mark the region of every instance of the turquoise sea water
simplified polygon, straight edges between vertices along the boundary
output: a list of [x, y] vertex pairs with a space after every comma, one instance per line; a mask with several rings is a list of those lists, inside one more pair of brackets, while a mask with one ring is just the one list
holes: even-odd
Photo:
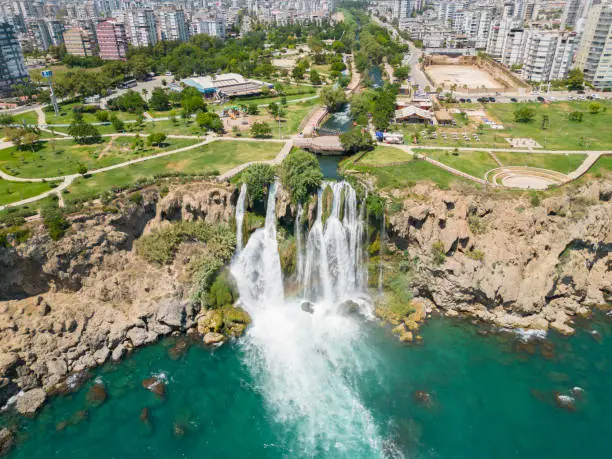
[[[423, 345], [401, 345], [375, 323], [365, 324], [362, 339], [368, 340], [376, 368], [350, 384], [369, 413], [384, 443], [379, 457], [438, 458], [498, 458], [553, 457], [558, 459], [582, 457], [597, 458], [612, 457], [612, 441], [608, 438], [612, 427], [612, 325], [608, 317], [588, 324], [570, 339], [552, 335], [550, 341], [525, 343], [510, 334], [480, 336], [477, 328], [459, 320], [433, 319], [422, 329]], [[169, 339], [138, 351], [126, 361], [99, 369], [77, 394], [55, 398], [35, 420], [21, 420], [20, 443], [11, 458], [187, 458], [373, 457], [362, 450], [348, 450], [340, 444], [329, 450], [301, 450], [297, 426], [276, 419], [246, 365], [241, 341], [212, 350], [193, 344], [183, 356], [171, 358], [169, 354], [177, 339]], [[141, 380], [162, 373], [168, 382], [164, 400], [144, 388]], [[106, 387], [109, 398], [97, 407], [87, 401], [87, 392], [96, 380]], [[553, 393], [569, 394], [575, 385], [583, 389], [571, 410], [556, 405]], [[141, 420], [142, 409], [148, 407], [149, 421]], [[429, 401], [414, 391], [428, 392]], [[324, 384], [317, 390], [326, 391]]]

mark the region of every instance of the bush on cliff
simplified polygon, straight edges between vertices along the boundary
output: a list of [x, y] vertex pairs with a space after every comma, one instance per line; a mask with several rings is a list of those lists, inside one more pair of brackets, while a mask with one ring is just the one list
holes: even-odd
[[253, 203], [254, 202], [261, 202], [264, 198], [268, 186], [274, 181], [275, 173], [273, 167], [267, 164], [256, 164], [247, 168], [243, 173], [242, 178], [247, 185], [248, 189], [248, 193]]
[[304, 203], [308, 200], [309, 196], [317, 191], [321, 184], [323, 177], [318, 161], [314, 155], [303, 150], [295, 150], [288, 155], [282, 162], [280, 170], [282, 185], [289, 191], [292, 201]]
[[70, 224], [58, 210], [52, 208], [48, 208], [43, 210], [42, 214], [44, 225], [48, 232], [50, 237], [55, 241], [59, 240], [63, 237], [66, 231], [70, 226]]

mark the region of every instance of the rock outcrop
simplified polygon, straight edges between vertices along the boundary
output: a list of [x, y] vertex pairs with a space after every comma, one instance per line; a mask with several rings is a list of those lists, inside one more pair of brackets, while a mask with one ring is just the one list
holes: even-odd
[[147, 263], [132, 250], [133, 242], [145, 232], [179, 218], [212, 222], [227, 222], [233, 214], [234, 187], [217, 183], [200, 182], [178, 187], [160, 201], [156, 192], [142, 191], [143, 201], [138, 204], [126, 200], [117, 212], [96, 212], [72, 217], [72, 228], [59, 242], [52, 241], [43, 227], [32, 226], [32, 236], [26, 243], [0, 250], [0, 407], [21, 391], [15, 399], [17, 411], [29, 415], [34, 414], [46, 400], [46, 393], [57, 391], [71, 377], [110, 360], [118, 361], [134, 348], [154, 342], [162, 336], [185, 331], [194, 325], [199, 309], [189, 300], [190, 294], [189, 250], [180, 250], [173, 264], [162, 266]]
[[[611, 299], [612, 279], [612, 204], [604, 199], [612, 188], [610, 184], [594, 183], [558, 197], [551, 197], [534, 206], [527, 197], [499, 196], [489, 193], [467, 194], [456, 191], [442, 191], [423, 185], [416, 186], [406, 198], [399, 190], [393, 199], [403, 201], [402, 210], [389, 216], [389, 234], [392, 250], [408, 250], [411, 257], [417, 256], [421, 263], [413, 294], [432, 300], [439, 309], [448, 315], [468, 314], [501, 327], [546, 329], [550, 327], [564, 334], [572, 334], [571, 322], [573, 316], [587, 314], [591, 305], [603, 304]], [[441, 247], [445, 255], [443, 262], [436, 262], [433, 252]]]

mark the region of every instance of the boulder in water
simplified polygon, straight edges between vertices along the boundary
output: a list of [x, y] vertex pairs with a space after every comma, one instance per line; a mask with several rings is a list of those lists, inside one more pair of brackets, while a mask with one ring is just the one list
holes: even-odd
[[413, 393], [413, 400], [417, 403], [421, 405], [429, 407], [433, 404], [432, 399], [430, 394], [425, 391], [419, 390], [418, 390]]
[[339, 305], [338, 308], [340, 313], [343, 314], [354, 314], [359, 312], [359, 305], [355, 302], [351, 300], [347, 300]]
[[556, 405], [560, 408], [570, 411], [576, 411], [575, 400], [574, 396], [565, 395], [558, 392], [554, 392], [554, 398]]
[[173, 429], [174, 435], [179, 438], [182, 438], [185, 434], [185, 429], [181, 424], [175, 423]]
[[36, 388], [25, 392], [17, 398], [16, 405], [16, 409], [21, 415], [31, 416], [35, 415], [38, 410], [42, 407], [46, 400], [46, 395], [45, 391], [41, 388]]
[[302, 301], [301, 307], [302, 311], [312, 314], [314, 313], [314, 305], [312, 302], [308, 301], [304, 301], [303, 303]]
[[198, 319], [197, 324], [197, 329], [200, 334], [206, 334], [210, 332], [218, 333], [223, 326], [223, 315], [221, 311], [215, 310], [208, 310], [203, 316]]
[[141, 422], [146, 423], [144, 424], [149, 424], [150, 418], [150, 411], [148, 407], [144, 407], [141, 411], [139, 418]]
[[142, 386], [146, 389], [152, 392], [161, 399], [165, 398], [166, 390], [166, 385], [164, 381], [155, 376], [146, 379], [142, 381]]
[[225, 340], [225, 336], [223, 334], [219, 333], [210, 332], [205, 334], [203, 340], [206, 345], [220, 344], [221, 343]]
[[189, 343], [187, 339], [178, 339], [174, 345], [168, 351], [169, 357], [173, 360], [177, 360], [185, 355], [189, 348]]

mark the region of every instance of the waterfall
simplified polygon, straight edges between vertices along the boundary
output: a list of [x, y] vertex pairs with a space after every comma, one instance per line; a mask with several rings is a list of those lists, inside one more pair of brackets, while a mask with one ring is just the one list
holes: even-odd
[[[265, 226], [253, 233], [242, 251], [232, 263], [231, 270], [238, 287], [241, 306], [251, 315], [252, 323], [241, 343], [245, 363], [253, 377], [255, 388], [263, 397], [265, 414], [282, 426], [283, 438], [276, 440], [287, 456], [314, 457], [383, 457], [384, 442], [372, 415], [362, 402], [359, 383], [368, 377], [375, 377], [379, 360], [365, 336], [367, 330], [355, 309], [367, 316], [370, 309], [364, 278], [364, 202], [359, 212], [356, 193], [348, 183], [327, 183], [319, 190], [316, 221], [304, 239], [303, 298], [285, 298], [276, 233], [275, 204], [277, 185], [271, 187], [268, 198]], [[333, 198], [329, 217], [323, 222], [323, 193], [329, 186]], [[351, 309], [345, 304], [348, 299], [353, 301]], [[295, 227], [301, 231], [299, 222]]]
[[243, 226], [246, 204], [247, 184], [243, 182], [240, 192], [238, 200], [236, 206], [236, 213], [235, 217], [236, 227], [236, 254], [241, 253], [243, 246]]

